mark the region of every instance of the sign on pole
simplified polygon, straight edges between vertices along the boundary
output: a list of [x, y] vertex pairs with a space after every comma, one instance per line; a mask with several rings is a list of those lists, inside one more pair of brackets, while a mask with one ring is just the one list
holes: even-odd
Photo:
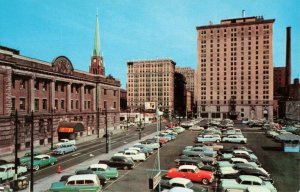
[[153, 190], [153, 188], [154, 190], [159, 183], [160, 183], [161, 179], [161, 172], [158, 172], [153, 178], [149, 178], [149, 189]]

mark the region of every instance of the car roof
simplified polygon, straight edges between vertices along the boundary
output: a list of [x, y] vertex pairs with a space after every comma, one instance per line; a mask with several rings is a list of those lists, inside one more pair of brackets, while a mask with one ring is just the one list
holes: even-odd
[[238, 149], [240, 150], [234, 150], [233, 153], [244, 153], [249, 154], [249, 152], [244, 150]]
[[2, 168], [14, 167], [14, 164], [10, 163], [9, 164], [5, 164], [0, 166]]
[[193, 192], [194, 190], [182, 187], [173, 187], [173, 188], [168, 191], [170, 192]]
[[34, 156], [36, 157], [34, 158], [39, 158], [50, 157], [49, 155], [43, 154], [41, 155]]
[[88, 167], [92, 168], [96, 168], [107, 169], [108, 167], [108, 165], [104, 164], [93, 164]]
[[73, 180], [93, 180], [97, 179], [97, 175], [95, 174], [85, 174], [81, 175], [74, 175], [69, 177], [68, 180], [68, 181]]
[[190, 182], [192, 181], [190, 180], [185, 178], [181, 178], [177, 177], [178, 178], [173, 178], [170, 180], [169, 181], [170, 184], [175, 183], [180, 183], [185, 185]]
[[135, 150], [131, 150], [130, 149], [123, 151], [126, 152], [132, 152], [137, 153], [139, 151]]
[[249, 180], [254, 181], [260, 183], [262, 183], [262, 179], [258, 178], [260, 177], [249, 175], [241, 175], [238, 177], [242, 180]]
[[194, 165], [182, 165], [178, 168], [181, 169], [193, 169], [194, 170], [198, 168]]
[[266, 188], [268, 187], [262, 186], [250, 186], [247, 188], [247, 192], [258, 192], [256, 191], [263, 192], [271, 192], [270, 189]]

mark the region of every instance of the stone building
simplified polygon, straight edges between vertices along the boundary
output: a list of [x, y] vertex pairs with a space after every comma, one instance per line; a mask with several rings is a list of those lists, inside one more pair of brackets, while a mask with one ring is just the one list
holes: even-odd
[[196, 98], [198, 105], [198, 114], [204, 117], [227, 118], [243, 118], [260, 119], [264, 118], [273, 120], [273, 55], [272, 36], [274, 19], [265, 20], [262, 16], [257, 17], [246, 17], [221, 20], [221, 24], [212, 24], [196, 27], [197, 31], [197, 47], [198, 62], [196, 84], [195, 88]]
[[[119, 124], [120, 102], [120, 81], [115, 79], [111, 76], [105, 76], [103, 58], [100, 53], [100, 46], [98, 18], [97, 16], [94, 51], [91, 60], [90, 72], [84, 72], [74, 69], [71, 61], [66, 56], [60, 56], [56, 58], [51, 62], [47, 62], [21, 55], [19, 51], [5, 47], [0, 47], [0, 130], [0, 153], [9, 153], [13, 151], [15, 138], [14, 135], [16, 126], [13, 122], [18, 122], [18, 148], [22, 150], [30, 147], [32, 141], [30, 140], [31, 120], [31, 111], [34, 115], [34, 146], [43, 145], [51, 142], [55, 142], [61, 137], [77, 138], [87, 135], [104, 133], [105, 123], [105, 109], [107, 109], [108, 121], [109, 129], [118, 128]], [[18, 121], [16, 121], [15, 110], [18, 114]], [[80, 125], [81, 129], [76, 130], [76, 125]]]

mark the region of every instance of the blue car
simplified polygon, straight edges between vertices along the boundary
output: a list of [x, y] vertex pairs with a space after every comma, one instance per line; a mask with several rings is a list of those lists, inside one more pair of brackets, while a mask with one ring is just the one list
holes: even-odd
[[132, 147], [136, 147], [141, 149], [141, 152], [149, 154], [152, 154], [153, 153], [153, 149], [142, 144], [136, 144]]
[[64, 144], [63, 144], [58, 148], [53, 151], [53, 154], [58, 155], [63, 155], [67, 153], [73, 152], [77, 150], [77, 147], [71, 144], [66, 144], [68, 143]]

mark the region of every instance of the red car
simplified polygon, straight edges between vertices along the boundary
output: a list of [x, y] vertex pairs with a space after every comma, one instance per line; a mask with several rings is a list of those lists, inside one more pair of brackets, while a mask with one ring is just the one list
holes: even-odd
[[166, 177], [171, 178], [173, 178], [177, 177], [189, 179], [192, 181], [198, 182], [202, 182], [205, 185], [207, 185], [213, 181], [214, 177], [213, 172], [209, 171], [200, 170], [194, 165], [183, 165], [178, 168], [172, 168], [167, 172]]
[[165, 138], [161, 137], [159, 138], [159, 142], [164, 144], [168, 142], [169, 141]]

